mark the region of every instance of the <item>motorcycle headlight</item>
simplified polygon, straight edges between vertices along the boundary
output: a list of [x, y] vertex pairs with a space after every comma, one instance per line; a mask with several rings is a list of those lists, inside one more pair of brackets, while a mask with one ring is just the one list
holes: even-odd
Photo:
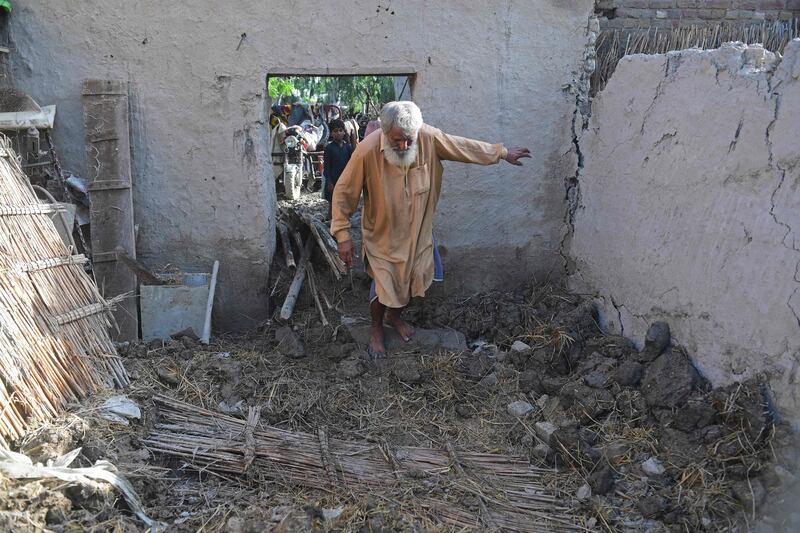
[[285, 144], [287, 148], [292, 149], [296, 147], [298, 143], [298, 139], [296, 137], [292, 136], [288, 136], [285, 140]]

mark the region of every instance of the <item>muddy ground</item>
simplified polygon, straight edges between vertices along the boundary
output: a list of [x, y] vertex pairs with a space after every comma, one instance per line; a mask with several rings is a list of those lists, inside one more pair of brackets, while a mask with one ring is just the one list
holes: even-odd
[[[332, 438], [440, 448], [451, 442], [456, 449], [528, 456], [533, 464], [553, 469], [543, 481], [574, 513], [576, 523], [597, 531], [748, 531], [794, 531], [791, 513], [776, 512], [789, 487], [796, 487], [797, 447], [792, 434], [771, 408], [768, 383], [753, 381], [713, 391], [696, 371], [682, 348], [671, 344], [667, 324], [654, 324], [642, 351], [625, 338], [600, 333], [590, 300], [547, 285], [448, 298], [434, 290], [429, 298], [413, 304], [406, 315], [417, 327], [454, 329], [466, 334], [470, 349], [436, 353], [419, 349], [392, 352], [384, 362], [370, 362], [342, 324], [340, 317], [366, 315], [367, 279], [358, 274], [334, 284], [322, 261], [315, 261], [321, 286], [335, 308], [325, 310], [331, 325], [323, 327], [311, 297], [304, 292], [289, 326], [275, 319], [246, 335], [216, 338], [206, 347], [189, 338], [120, 347], [133, 383], [124, 393], [139, 404], [143, 416], [124, 425], [103, 419], [100, 407], [112, 390], [72, 407], [69, 413], [31, 433], [16, 449], [43, 463], [79, 446], [82, 450], [73, 466], [89, 466], [101, 458], [110, 461], [133, 485], [150, 517], [169, 525], [169, 531], [444, 531], [452, 529], [424, 510], [383, 498], [300, 488], [258, 471], [240, 477], [195, 471], [188, 461], [150, 452], [142, 443], [159, 417], [152, 398], [157, 393], [243, 417], [251, 406], [260, 409], [261, 423], [295, 431], [314, 432], [323, 426]], [[147, 528], [131, 513], [117, 492], [102, 485], [90, 489], [55, 480], [14, 481], [0, 475], [0, 528], [5, 531], [142, 531]], [[290, 275], [275, 267], [273, 300], [278, 311]], [[761, 508], [771, 509], [765, 521], [759, 517]]]

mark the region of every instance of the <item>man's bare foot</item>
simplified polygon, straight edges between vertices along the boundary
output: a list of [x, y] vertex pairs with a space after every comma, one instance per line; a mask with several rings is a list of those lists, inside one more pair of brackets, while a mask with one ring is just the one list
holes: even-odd
[[384, 342], [384, 335], [382, 326], [376, 327], [373, 326], [369, 344], [369, 348], [371, 352], [374, 356], [384, 356], [386, 353]]
[[387, 320], [395, 329], [405, 342], [409, 342], [414, 332], [413, 327], [403, 320], [402, 319], [399, 312], [394, 312], [394, 310], [390, 310], [387, 314]]

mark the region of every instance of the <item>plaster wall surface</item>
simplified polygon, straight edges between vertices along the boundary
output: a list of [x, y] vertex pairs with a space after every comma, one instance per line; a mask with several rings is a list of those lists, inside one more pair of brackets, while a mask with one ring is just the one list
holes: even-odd
[[590, 0], [549, 0], [541, 2], [480, 2], [407, 0], [403, 2], [286, 0], [223, 2], [173, 2], [106, 0], [31, 1], [15, 5], [9, 36], [16, 83], [42, 104], [58, 104], [55, 139], [65, 167], [86, 176], [80, 86], [83, 78], [115, 78], [130, 81], [132, 126], [135, 219], [139, 227], [138, 254], [151, 268], [170, 263], [184, 269], [209, 269], [213, 258], [221, 261], [215, 321], [222, 328], [247, 327], [266, 317], [266, 279], [274, 245], [275, 195], [267, 149], [265, 76], [269, 73], [352, 74], [416, 74], [414, 94], [427, 122], [451, 133], [490, 141], [530, 147], [535, 157], [520, 168], [502, 164], [487, 168], [448, 163], [436, 227], [451, 282], [473, 288], [520, 281], [531, 273], [560, 275], [564, 271], [559, 249], [564, 211], [564, 177], [573, 174], [576, 162], [569, 125], [576, 98], [565, 90], [581, 67], [588, 19], [594, 6]]
[[580, 142], [586, 163], [580, 178], [581, 203], [577, 209], [571, 251], [574, 262], [570, 283], [576, 290], [597, 292], [607, 327], [641, 342], [650, 322], [663, 319], [670, 324], [676, 341], [688, 347], [701, 372], [717, 386], [765, 373], [773, 377], [773, 390], [784, 415], [798, 425], [800, 401], [797, 379], [800, 356], [800, 200], [800, 39], [789, 44], [782, 61], [759, 47], [730, 44], [713, 51], [688, 50], [660, 55], [637, 55], [623, 58], [608, 85], [594, 102], [590, 125]]

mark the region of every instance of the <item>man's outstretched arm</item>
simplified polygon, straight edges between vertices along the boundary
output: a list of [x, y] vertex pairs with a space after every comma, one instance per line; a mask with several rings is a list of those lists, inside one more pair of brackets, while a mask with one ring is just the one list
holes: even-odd
[[521, 158], [531, 158], [530, 152], [527, 148], [517, 147], [507, 149], [501, 144], [492, 144], [481, 141], [466, 138], [447, 134], [433, 127], [436, 150], [439, 159], [485, 165], [495, 164], [502, 159], [516, 166], [522, 166]]

